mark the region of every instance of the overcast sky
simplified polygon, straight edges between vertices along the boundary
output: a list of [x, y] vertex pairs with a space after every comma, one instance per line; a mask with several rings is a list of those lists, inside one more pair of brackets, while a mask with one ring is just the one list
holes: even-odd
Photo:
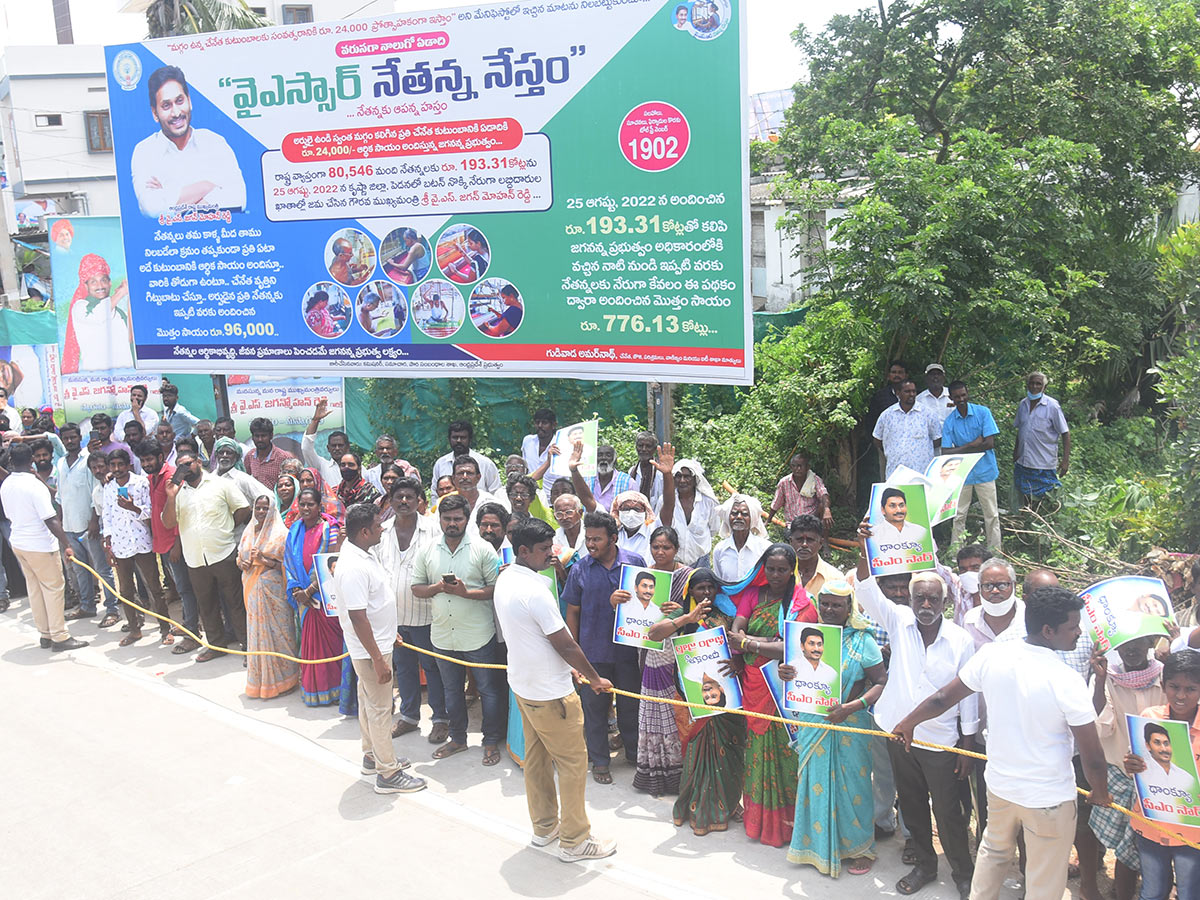
[[[864, 0], [748, 0], [749, 91], [753, 93], [790, 87], [801, 75], [802, 59], [790, 39], [791, 32], [802, 22], [810, 31], [818, 31], [832, 15], [852, 11], [870, 3]], [[77, 43], [116, 43], [140, 39], [146, 34], [143, 14], [121, 14], [116, 12], [127, 0], [76, 0], [72, 4], [73, 27]], [[54, 44], [55, 36], [50, 0], [0, 0], [3, 16], [0, 22], [0, 44]], [[435, 9], [439, 4], [430, 0], [397, 0], [397, 10]], [[349, 14], [363, 4], [348, 0], [346, 9]]]

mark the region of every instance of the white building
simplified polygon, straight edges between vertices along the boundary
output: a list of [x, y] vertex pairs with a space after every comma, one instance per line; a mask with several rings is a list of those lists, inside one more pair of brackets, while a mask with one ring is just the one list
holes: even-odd
[[117, 214], [118, 206], [111, 128], [109, 118], [103, 49], [97, 45], [7, 46], [0, 62], [0, 132], [3, 142], [7, 177], [15, 204], [30, 200], [46, 200], [49, 213], [59, 212], [96, 215]]

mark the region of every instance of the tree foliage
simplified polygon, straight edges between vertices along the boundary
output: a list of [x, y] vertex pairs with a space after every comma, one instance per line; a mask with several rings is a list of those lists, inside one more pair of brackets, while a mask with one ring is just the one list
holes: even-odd
[[244, 0], [154, 0], [146, 11], [149, 38], [266, 27], [273, 24], [270, 20], [254, 12]]

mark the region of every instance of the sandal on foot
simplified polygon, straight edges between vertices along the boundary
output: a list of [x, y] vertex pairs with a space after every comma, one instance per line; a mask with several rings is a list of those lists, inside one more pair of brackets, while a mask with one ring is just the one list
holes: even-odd
[[501, 756], [497, 746], [485, 746], [483, 755], [482, 764], [485, 766], [495, 766], [500, 762]]
[[464, 743], [459, 743], [450, 741], [435, 750], [432, 755], [435, 760], [441, 760], [466, 750], [468, 746]]
[[860, 876], [868, 874], [871, 870], [873, 865], [873, 860], [865, 858], [856, 858], [848, 863], [847, 868], [848, 872], [852, 875]]
[[903, 895], [912, 895], [928, 884], [936, 879], [936, 872], [923, 869], [917, 866], [895, 884], [897, 892]]
[[175, 636], [168, 632], [160, 635], [160, 646], [171, 645], [175, 643]]
[[97, 626], [99, 628], [108, 628], [116, 624], [120, 620], [120, 616], [115, 613], [107, 613]]
[[449, 727], [448, 723], [442, 722], [434, 722], [428, 738], [429, 742], [435, 744], [441, 744], [446, 741], [449, 735]]
[[919, 856], [914, 844], [910, 841], [906, 841], [905, 845], [902, 851], [901, 862], [905, 865], [916, 866], [919, 862]]
[[613, 783], [613, 781], [610, 770], [607, 768], [602, 768], [598, 769], [594, 768], [592, 773], [593, 779], [596, 783], [604, 785], [609, 785]]
[[143, 636], [141, 630], [137, 631], [132, 631], [128, 633], [119, 641], [119, 646], [124, 647], [132, 645]]
[[76, 621], [76, 620], [92, 618], [96, 616], [96, 611], [87, 612], [78, 607], [67, 614], [63, 617], [67, 621]]
[[192, 638], [185, 636], [183, 640], [174, 646], [171, 652], [176, 655], [183, 655], [198, 649], [201, 645]]

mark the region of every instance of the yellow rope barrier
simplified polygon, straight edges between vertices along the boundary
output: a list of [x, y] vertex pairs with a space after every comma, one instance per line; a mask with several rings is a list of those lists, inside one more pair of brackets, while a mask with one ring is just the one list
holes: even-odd
[[[273, 651], [245, 651], [212, 645], [176, 621], [147, 609], [125, 598], [90, 566], [71, 556], [71, 561], [88, 571], [120, 601], [136, 610], [177, 627], [203, 647], [219, 652], [241, 656], [265, 656], [279, 658], [305, 665], [314, 665], [341, 661], [350, 655], [346, 653], [323, 659], [302, 659], [286, 654]], [[889, 740], [898, 740], [894, 734], [878, 730], [823, 723], [798, 721], [793, 719], [744, 709], [731, 709], [724, 712], [786, 725], [879, 737]], [[1134, 811], [1112, 802], [1109, 807], [1129, 817], [1134, 818], [1194, 849], [1200, 850], [1200, 844], [1192, 842]], [[647, 696], [613, 687], [611, 693], [637, 700], [663, 703], [675, 706], [707, 710], [711, 707], [689, 701]], [[450, 656], [409, 644], [402, 644], [408, 649], [428, 656], [471, 668], [507, 670], [506, 664], [468, 663]], [[983, 761], [987, 760], [986, 754], [914, 739], [912, 743], [933, 750], [947, 752]], [[1077, 787], [1077, 792], [1086, 798], [1089, 792]]]

